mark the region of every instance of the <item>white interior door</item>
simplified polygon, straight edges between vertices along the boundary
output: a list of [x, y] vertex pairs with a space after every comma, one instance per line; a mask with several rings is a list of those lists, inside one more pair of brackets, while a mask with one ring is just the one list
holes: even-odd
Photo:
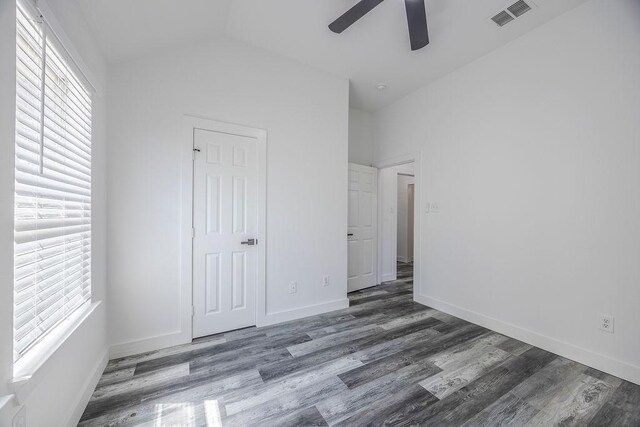
[[256, 138], [206, 130], [194, 129], [194, 154], [193, 217], [194, 234], [193, 245], [193, 336], [198, 337], [255, 325], [256, 313], [257, 247], [257, 230], [258, 226], [257, 199], [257, 142]]
[[348, 216], [348, 292], [353, 291], [376, 285], [377, 281], [377, 169], [370, 167], [353, 164], [349, 164]]

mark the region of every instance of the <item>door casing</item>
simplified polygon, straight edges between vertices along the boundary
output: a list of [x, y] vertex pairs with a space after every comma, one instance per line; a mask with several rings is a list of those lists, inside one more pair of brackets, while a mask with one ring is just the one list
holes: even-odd
[[408, 184], [408, 222], [407, 220], [408, 228], [407, 232], [408, 256], [410, 263], [414, 261], [413, 251], [414, 239], [415, 238], [414, 231], [415, 205], [415, 184]]
[[256, 139], [258, 160], [257, 171], [257, 210], [258, 217], [257, 238], [259, 243], [257, 248], [256, 313], [256, 325], [261, 326], [265, 324], [266, 312], [266, 245], [267, 241], [266, 226], [266, 172], [267, 130], [193, 116], [186, 115], [182, 118], [184, 122], [182, 141], [183, 159], [182, 163], [181, 240], [181, 289], [180, 296], [181, 328], [175, 334], [180, 336], [180, 342], [190, 342], [193, 337], [193, 247], [192, 243], [193, 229], [193, 154], [194, 129], [200, 129], [251, 137]]

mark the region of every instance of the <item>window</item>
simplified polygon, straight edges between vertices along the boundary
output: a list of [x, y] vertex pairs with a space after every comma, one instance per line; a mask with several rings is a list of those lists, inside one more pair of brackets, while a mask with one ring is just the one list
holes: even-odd
[[17, 8], [17, 62], [15, 163], [14, 252], [14, 361], [19, 358], [75, 311], [89, 302], [91, 296], [91, 95], [76, 73], [73, 62], [67, 59], [66, 52], [37, 12], [31, 10], [31, 4], [19, 4]]

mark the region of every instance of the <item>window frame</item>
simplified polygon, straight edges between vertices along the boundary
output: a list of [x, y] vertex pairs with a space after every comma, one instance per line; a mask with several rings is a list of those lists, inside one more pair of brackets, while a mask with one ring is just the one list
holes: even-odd
[[[44, 2], [36, 6], [29, 0], [16, 0], [16, 74], [18, 70], [19, 38], [18, 30], [21, 13], [33, 21], [42, 21], [42, 35], [46, 34], [46, 40], [39, 54], [43, 56], [43, 65], [54, 60], [47, 61], [46, 50], [49, 43], [59, 60], [66, 68], [69, 74], [74, 76], [74, 84], [78, 84], [87, 93], [89, 102], [89, 133], [88, 142], [90, 151], [93, 144], [93, 109], [96, 90], [83, 70], [86, 66], [74, 59], [79, 59], [72, 45], [64, 43], [60, 39], [68, 39]], [[91, 289], [91, 278], [89, 282], [88, 298], [65, 313], [61, 319], [51, 325], [18, 354], [16, 350], [15, 327], [13, 340], [14, 358], [14, 372], [15, 382], [20, 383], [40, 369], [46, 361], [84, 321], [96, 308], [100, 303], [94, 301], [94, 295]], [[89, 153], [89, 208], [92, 203], [93, 188], [91, 182], [93, 159]], [[88, 276], [92, 276], [91, 239], [87, 246], [89, 255], [87, 264]], [[20, 96], [18, 92], [18, 78], [16, 75], [16, 124], [19, 114], [17, 107]], [[44, 129], [46, 104], [39, 105], [42, 111], [40, 126]], [[90, 212], [88, 221], [89, 231], [89, 240], [93, 235], [91, 228], [92, 218]], [[12, 305], [12, 318], [15, 323], [16, 300]], [[16, 206], [14, 202], [14, 231], [16, 222]], [[16, 278], [14, 277], [13, 283], [14, 299], [16, 290]], [[15, 273], [17, 253], [14, 253], [14, 275]], [[84, 251], [82, 252], [80, 268], [83, 268]], [[18, 163], [14, 168], [17, 180], [17, 173]], [[67, 137], [62, 144], [69, 144]], [[42, 93], [42, 99], [46, 98], [46, 93]], [[16, 140], [13, 144], [17, 144], [17, 127], [16, 130]], [[79, 286], [84, 286], [84, 278]], [[46, 14], [40, 9], [47, 9]], [[46, 72], [43, 68], [42, 75]], [[66, 123], [66, 118], [61, 120]]]

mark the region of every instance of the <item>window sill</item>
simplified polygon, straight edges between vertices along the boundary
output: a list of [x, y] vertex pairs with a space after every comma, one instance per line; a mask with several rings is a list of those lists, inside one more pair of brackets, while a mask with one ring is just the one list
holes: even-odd
[[57, 328], [50, 333], [39, 343], [22, 356], [14, 365], [13, 379], [11, 385], [19, 404], [22, 404], [27, 397], [45, 375], [47, 362], [65, 343], [68, 339], [100, 305], [102, 301], [95, 301], [87, 304], [72, 314], [69, 318], [64, 320]]
[[14, 395], [10, 395], [6, 396], [0, 396], [0, 424], [4, 420], [11, 420], [13, 413], [13, 403]]

